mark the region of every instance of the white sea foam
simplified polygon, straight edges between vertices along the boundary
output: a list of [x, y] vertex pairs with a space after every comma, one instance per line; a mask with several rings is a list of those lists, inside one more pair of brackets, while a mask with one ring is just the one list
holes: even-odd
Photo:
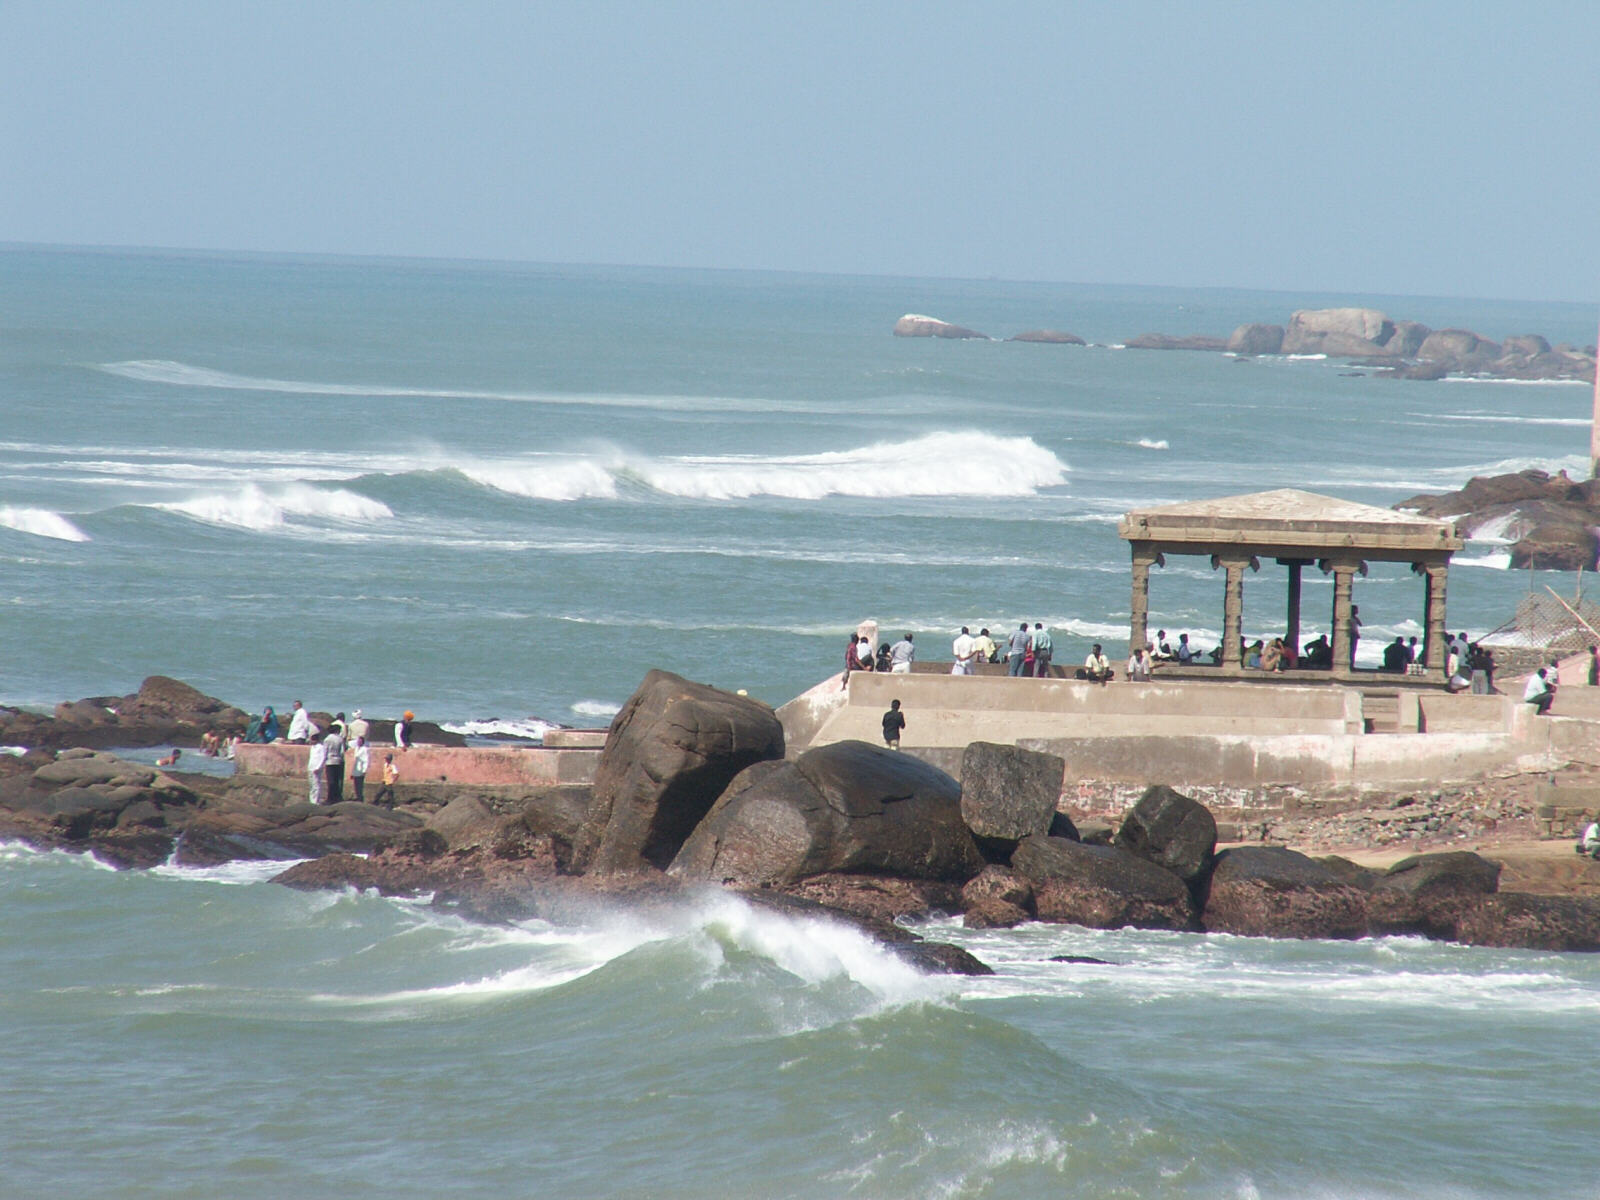
[[1468, 540], [1475, 543], [1508, 544], [1516, 540], [1519, 535], [1514, 531], [1524, 522], [1519, 512], [1513, 511], [1490, 518], [1467, 532]]
[[870, 498], [1028, 496], [1066, 482], [1067, 466], [1052, 452], [1026, 437], [1006, 437], [975, 431], [943, 431], [908, 440], [806, 455], [735, 455], [650, 458], [617, 452], [604, 456], [567, 457], [545, 456], [506, 462], [477, 461], [457, 468], [463, 475], [481, 485], [512, 494], [554, 501], [617, 496], [619, 483], [626, 480], [664, 495], [697, 500], [727, 500], [766, 496], [810, 501], [833, 496]]
[[571, 711], [579, 716], [610, 719], [621, 711], [621, 706], [608, 702], [585, 699], [571, 705]]
[[536, 717], [529, 717], [524, 719], [500, 719], [496, 718], [441, 724], [442, 729], [465, 736], [496, 736], [539, 741], [549, 731], [566, 727], [556, 722], [546, 721]]
[[622, 394], [593, 394], [534, 391], [509, 391], [454, 388], [419, 388], [380, 383], [346, 383], [281, 379], [236, 374], [168, 360], [136, 360], [99, 364], [98, 369], [109, 374], [138, 381], [204, 389], [235, 390], [314, 396], [353, 396], [369, 398], [479, 400], [626, 408], [661, 408], [685, 411], [814, 411], [816, 405], [743, 397]]
[[1440, 382], [1457, 383], [1506, 385], [1510, 386], [1565, 387], [1577, 386], [1591, 389], [1594, 384], [1583, 380], [1549, 379], [1532, 380], [1508, 379], [1485, 376], [1461, 376], [1451, 375], [1443, 378]]
[[1457, 555], [1452, 558], [1451, 565], [1458, 567], [1478, 567], [1502, 570], [1510, 569], [1511, 563], [1511, 556], [1509, 552], [1500, 552], [1476, 556], [1469, 556]]
[[29, 747], [17, 745], [4, 745], [0, 747], [0, 755], [16, 757], [22, 757], [28, 752]]
[[392, 511], [380, 501], [343, 489], [324, 489], [305, 484], [289, 484], [281, 487], [265, 488], [253, 483], [231, 492], [205, 494], [182, 501], [153, 503], [146, 506], [184, 515], [203, 522], [256, 530], [267, 530], [284, 526], [292, 516], [352, 523], [371, 522], [393, 517]]
[[74, 542], [88, 542], [90, 537], [61, 514], [46, 509], [0, 505], [0, 525], [21, 532], [52, 539]]
[[267, 882], [302, 860], [298, 859], [281, 860], [237, 860], [209, 867], [193, 867], [167, 863], [151, 868], [150, 873], [158, 876], [189, 881], [240, 886]]
[[1426, 420], [1444, 420], [1464, 422], [1503, 423], [1520, 425], [1589, 427], [1592, 423], [1592, 417], [1558, 417], [1516, 416], [1472, 413], [1450, 414], [1408, 413]]
[[1135, 444], [1141, 448], [1164, 451], [1170, 448], [1168, 440], [1160, 439], [1140, 438]]

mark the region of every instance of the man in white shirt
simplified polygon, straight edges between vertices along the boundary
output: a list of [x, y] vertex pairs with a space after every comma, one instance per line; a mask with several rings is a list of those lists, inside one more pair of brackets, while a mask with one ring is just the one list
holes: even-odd
[[300, 700], [295, 700], [287, 737], [288, 741], [294, 743], [304, 743], [310, 740], [312, 733], [312, 727], [309, 717]]
[[1547, 715], [1554, 699], [1555, 693], [1548, 679], [1546, 669], [1542, 667], [1528, 678], [1523, 697], [1524, 702], [1534, 705], [1537, 715]]
[[959, 635], [954, 639], [952, 648], [955, 661], [950, 672], [955, 675], [969, 675], [974, 674], [973, 663], [975, 652], [975, 640], [972, 636], [968, 627], [963, 626]]
[[912, 634], [908, 632], [900, 642], [895, 643], [890, 652], [891, 673], [910, 673], [915, 651]]
[[313, 806], [322, 803], [323, 774], [327, 761], [327, 748], [323, 742], [316, 742], [311, 745], [307, 763], [309, 790], [309, 801]]
[[1093, 682], [1097, 682], [1103, 685], [1112, 677], [1112, 670], [1109, 661], [1103, 653], [1101, 644], [1095, 643], [1084, 664], [1085, 678]]

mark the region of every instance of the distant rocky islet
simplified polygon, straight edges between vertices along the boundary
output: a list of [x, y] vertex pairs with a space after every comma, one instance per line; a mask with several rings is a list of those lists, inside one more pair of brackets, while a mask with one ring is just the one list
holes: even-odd
[[[1467, 329], [1434, 329], [1415, 321], [1395, 320], [1373, 308], [1347, 307], [1293, 312], [1287, 324], [1251, 323], [1238, 326], [1228, 337], [1145, 333], [1127, 338], [1121, 345], [1133, 349], [1227, 352], [1242, 357], [1283, 355], [1336, 357], [1370, 369], [1377, 377], [1434, 381], [1452, 375], [1523, 380], [1563, 380], [1594, 382], [1596, 370], [1596, 347], [1553, 346], [1539, 334], [1520, 334], [1497, 341]], [[893, 327], [894, 336], [994, 340], [984, 333], [925, 315], [907, 313]], [[1013, 335], [1008, 341], [1077, 345], [1087, 344], [1084, 338], [1065, 331], [1038, 329]]]

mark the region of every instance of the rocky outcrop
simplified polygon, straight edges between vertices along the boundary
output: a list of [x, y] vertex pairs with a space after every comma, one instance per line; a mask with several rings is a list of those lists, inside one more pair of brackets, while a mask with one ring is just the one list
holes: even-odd
[[1501, 346], [1471, 331], [1459, 329], [1447, 329], [1432, 331], [1422, 343], [1416, 355], [1419, 359], [1450, 364], [1453, 369], [1471, 371], [1480, 370], [1501, 356]]
[[1196, 882], [1210, 868], [1217, 841], [1217, 829], [1214, 817], [1204, 805], [1164, 785], [1156, 785], [1147, 789], [1125, 818], [1115, 837], [1115, 845], [1175, 875], [1187, 883]]
[[666, 868], [725, 788], [743, 769], [761, 761], [781, 759], [785, 750], [783, 729], [769, 706], [653, 669], [614, 719], [596, 769], [593, 807], [578, 837], [574, 856], [579, 869], [613, 873]]
[[1087, 345], [1085, 339], [1072, 333], [1054, 330], [1030, 330], [1011, 336], [1007, 341], [1070, 345]]
[[1172, 335], [1157, 333], [1144, 333], [1127, 339], [1124, 345], [1130, 349], [1209, 351], [1221, 352], [1228, 349], [1228, 339], [1202, 335]]
[[1281, 325], [1253, 323], [1238, 326], [1227, 340], [1226, 349], [1232, 353], [1246, 355], [1275, 355], [1281, 352], [1285, 331]]
[[1316, 310], [1298, 310], [1292, 314], [1283, 338], [1282, 352], [1286, 354], [1320, 354], [1343, 357], [1379, 357], [1394, 354], [1388, 347], [1397, 332], [1395, 324], [1385, 313], [1372, 309], [1352, 307]]
[[1509, 539], [1511, 566], [1561, 570], [1594, 569], [1599, 548], [1595, 533], [1600, 524], [1600, 480], [1573, 481], [1562, 472], [1554, 476], [1534, 468], [1515, 474], [1474, 478], [1455, 493], [1417, 495], [1397, 503], [1395, 508], [1439, 519], [1455, 518], [1459, 532], [1468, 538], [1491, 526]]
[[1586, 952], [1600, 951], [1600, 897], [1580, 897], [1499, 893], [1483, 898], [1460, 914], [1455, 931], [1455, 938], [1465, 944], [1491, 947]]
[[1048, 834], [1060, 798], [1066, 762], [1059, 756], [996, 743], [973, 742], [962, 752], [960, 810], [964, 821], [989, 859], [1004, 862], [1023, 837]]
[[1010, 928], [1030, 918], [1034, 904], [1033, 886], [1024, 876], [1012, 869], [990, 864], [963, 887], [961, 897], [964, 924], [970, 928]]
[[1420, 934], [1437, 939], [1454, 939], [1462, 913], [1497, 891], [1501, 866], [1472, 852], [1458, 851], [1413, 856], [1400, 861], [1374, 880], [1368, 892], [1368, 926], [1371, 933]]
[[892, 332], [896, 337], [933, 337], [951, 339], [976, 339], [989, 340], [988, 335], [931, 317], [918, 314], [906, 314], [897, 321]]
[[1012, 858], [1013, 868], [1033, 885], [1035, 910], [1040, 920], [1065, 922], [1103, 929], [1127, 927], [1163, 929], [1186, 929], [1195, 926], [1195, 911], [1188, 888], [1175, 875], [1116, 847], [1091, 846], [1056, 838], [1031, 837], [1022, 841]]
[[1204, 905], [1204, 927], [1209, 931], [1251, 936], [1345, 939], [1362, 937], [1368, 928], [1364, 893], [1345, 882], [1329, 868], [1297, 852], [1279, 847], [1241, 847], [1223, 851], [1216, 859]]
[[917, 879], [885, 875], [838, 872], [811, 876], [784, 887], [784, 893], [821, 904], [833, 910], [881, 921], [923, 918], [960, 911], [962, 906], [961, 888], [957, 884], [941, 880]]
[[250, 719], [247, 714], [180, 681], [160, 675], [148, 677], [136, 693], [118, 697], [94, 697], [58, 704], [50, 718], [17, 709], [0, 708], [0, 742], [43, 749], [129, 747], [173, 744], [197, 747], [203, 734], [210, 730], [222, 736], [243, 735]]
[[845, 741], [813, 749], [792, 762], [758, 764], [737, 777], [683, 846], [669, 871], [678, 878], [737, 884], [784, 884], [827, 873], [867, 873], [964, 883], [984, 865], [972, 837], [961, 818], [959, 785], [948, 775], [914, 757], [857, 741]]

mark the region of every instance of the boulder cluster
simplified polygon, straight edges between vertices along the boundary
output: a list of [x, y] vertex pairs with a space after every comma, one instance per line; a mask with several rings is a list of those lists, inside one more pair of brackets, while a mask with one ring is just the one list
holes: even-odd
[[1563, 471], [1553, 476], [1535, 468], [1515, 473], [1488, 477], [1473, 477], [1461, 490], [1442, 494], [1419, 494], [1399, 502], [1395, 508], [1438, 519], [1454, 519], [1460, 535], [1470, 538], [1492, 530], [1507, 543], [1511, 567], [1574, 571], [1595, 569], [1600, 548], [1595, 532], [1600, 525], [1600, 479], [1573, 480]]
[[[1250, 323], [1239, 326], [1228, 336], [1145, 333], [1126, 338], [1123, 344], [1132, 349], [1228, 352], [1243, 357], [1266, 355], [1319, 355], [1346, 360], [1389, 378], [1432, 380], [1458, 375], [1527, 380], [1595, 380], [1596, 347], [1553, 346], [1540, 334], [1515, 335], [1498, 342], [1467, 329], [1432, 329], [1418, 321], [1394, 320], [1379, 310], [1355, 307], [1294, 311], [1286, 324]], [[928, 316], [907, 313], [893, 327], [894, 336], [992, 340], [989, 335]], [[1009, 341], [1085, 345], [1085, 338], [1064, 331], [1041, 329], [1015, 334]]]
[[988, 969], [961, 949], [923, 941], [893, 922], [907, 916], [960, 912], [969, 928], [1008, 927], [1026, 921], [1296, 938], [1342, 938], [1401, 933], [1486, 945], [1600, 951], [1600, 900], [1498, 893], [1499, 865], [1464, 851], [1418, 855], [1380, 873], [1338, 858], [1314, 859], [1278, 845], [1218, 849], [1218, 824], [1206, 806], [1165, 786], [1150, 786], [1117, 827], [1076, 825], [1058, 809], [1066, 763], [1056, 756], [1007, 745], [974, 742], [963, 754], [960, 781], [911, 755], [854, 740], [821, 746], [787, 760], [782, 729], [769, 706], [652, 670], [611, 726], [593, 785], [406, 798], [396, 811], [349, 803], [312, 807], [270, 780], [215, 781], [210, 791], [86, 748], [29, 756], [0, 781], [0, 835], [92, 849], [121, 865], [303, 856], [278, 881], [301, 888], [356, 886], [396, 894], [434, 893], [435, 902], [490, 921], [551, 914], [602, 895], [642, 904], [709, 887], [733, 889], [762, 904], [853, 921], [926, 970], [982, 973]]

